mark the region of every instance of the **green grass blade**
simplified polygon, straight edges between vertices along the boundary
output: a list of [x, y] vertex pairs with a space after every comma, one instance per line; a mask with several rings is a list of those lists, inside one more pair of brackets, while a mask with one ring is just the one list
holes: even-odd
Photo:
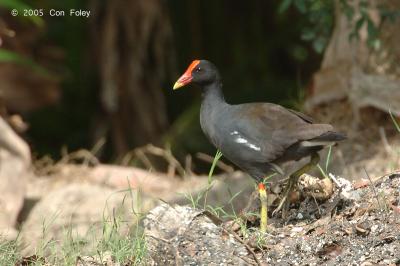
[[325, 172], [328, 173], [328, 169], [331, 157], [332, 148], [332, 144], [331, 146], [330, 144], [327, 157], [325, 167]]
[[400, 127], [391, 110], [389, 108], [389, 113], [394, 124], [398, 132], [400, 133]]
[[319, 163], [317, 166], [321, 173], [324, 177], [324, 178], [328, 178], [328, 176], [321, 166], [320, 165]]
[[[222, 154], [218, 149], [214, 158], [208, 176], [208, 186], [205, 191], [204, 196], [204, 200], [203, 209], [206, 209], [207, 203], [208, 192], [211, 190], [213, 184], [212, 183], [212, 178], [215, 168], [216, 165], [219, 160], [222, 156]], [[201, 196], [201, 194], [198, 195]]]
[[213, 162], [210, 169], [208, 176], [208, 184], [210, 185], [212, 181], [212, 176], [214, 172], [215, 168], [215, 167], [217, 163], [220, 159], [222, 156], [222, 154], [218, 149], [214, 158], [213, 161]]
[[276, 173], [272, 173], [271, 175], [267, 176], [264, 178], [263, 179], [263, 183], [264, 183], [270, 179], [271, 178], [275, 176], [276, 175], [278, 174]]

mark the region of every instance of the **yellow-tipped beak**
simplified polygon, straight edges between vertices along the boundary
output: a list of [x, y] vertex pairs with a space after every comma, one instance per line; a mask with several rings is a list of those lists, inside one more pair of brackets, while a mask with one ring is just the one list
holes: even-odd
[[178, 81], [174, 84], [173, 89], [174, 90], [178, 89], [184, 86], [185, 84]]
[[194, 60], [189, 66], [187, 70], [185, 72], [176, 82], [173, 87], [173, 91], [174, 90], [178, 89], [188, 84], [192, 81], [192, 73], [193, 69], [201, 62], [198, 60]]
[[185, 72], [176, 82], [173, 87], [173, 91], [174, 90], [178, 89], [188, 84], [192, 81], [191, 73]]

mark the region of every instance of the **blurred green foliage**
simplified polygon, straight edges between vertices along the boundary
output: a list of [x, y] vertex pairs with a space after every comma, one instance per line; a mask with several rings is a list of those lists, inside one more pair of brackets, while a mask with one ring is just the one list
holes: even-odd
[[[40, 37], [41, 41], [54, 44], [61, 48], [66, 53], [64, 65], [56, 66], [63, 76], [63, 96], [60, 104], [42, 109], [25, 115], [30, 125], [27, 136], [35, 152], [40, 156], [49, 154], [58, 159], [62, 147], [66, 147], [70, 150], [75, 150], [82, 147], [87, 148], [91, 146], [90, 129], [94, 114], [96, 110], [96, 83], [94, 77], [94, 69], [89, 67], [89, 56], [88, 20], [68, 16], [62, 17], [51, 17], [47, 15], [42, 16], [23, 16], [23, 9], [43, 9], [48, 11], [52, 8], [59, 10], [68, 10], [72, 8], [87, 9], [87, 2], [78, 0], [55, 1], [47, 0], [32, 0], [28, 1], [14, 0], [0, 0], [0, 6], [9, 10], [16, 9], [20, 12], [16, 19], [23, 21], [29, 21], [38, 27], [46, 28], [45, 35]], [[29, 58], [5, 49], [0, 49], [0, 61], [18, 63], [30, 66], [34, 71], [38, 71], [42, 74], [49, 75], [48, 71]]]
[[[319, 53], [322, 53], [328, 44], [333, 28], [335, 16], [335, 1], [317, 0], [312, 1], [306, 0], [282, 0], [279, 9], [279, 13], [284, 13], [292, 6], [296, 8], [298, 12], [304, 15], [308, 21], [308, 25], [302, 29], [302, 39], [311, 42], [315, 51]], [[370, 10], [372, 4], [370, 0], [351, 1], [347, 0], [339, 0], [338, 3], [341, 12], [344, 12], [349, 22], [353, 22], [356, 10], [360, 13], [355, 20], [354, 25], [349, 36], [350, 40], [359, 38], [359, 32], [362, 27], [366, 25], [367, 29], [368, 37], [367, 41], [369, 46], [376, 49], [380, 49], [379, 29], [372, 19]], [[381, 19], [384, 20], [388, 19], [393, 21], [400, 16], [400, 11], [392, 10], [387, 7], [383, 1], [377, 5]]]
[[[41, 74], [48, 75], [47, 71], [31, 59], [17, 53], [8, 50], [0, 47], [0, 62], [12, 62], [25, 65], [30, 67], [34, 70], [40, 72]], [[0, 0], [0, 6], [8, 10], [16, 9], [20, 14], [25, 9], [30, 9], [31, 7], [25, 3], [17, 0]], [[29, 20], [37, 25], [37, 26], [42, 27], [45, 23], [41, 17], [32, 16], [28, 16], [23, 19]]]
[[0, 48], [0, 62], [11, 62], [21, 64], [29, 67], [43, 75], [49, 75], [49, 72], [31, 59], [14, 52], [10, 51], [6, 49]]
[[[346, 15], [349, 21], [353, 20], [355, 9], [359, 10], [359, 17], [356, 19], [355, 24], [349, 36], [350, 41], [352, 38], [359, 39], [359, 32], [362, 27], [365, 26], [367, 27], [368, 38], [367, 41], [368, 46], [375, 49], [379, 49], [381, 47], [381, 43], [379, 37], [379, 27], [373, 21], [371, 15], [369, 11], [371, 7], [371, 3], [367, 0], [363, 0], [359, 1], [357, 7], [349, 5], [348, 1], [344, 0], [340, 0], [340, 7]], [[377, 6], [382, 21], [389, 20], [393, 22], [396, 18], [400, 16], [400, 11], [396, 10], [390, 10], [383, 2]]]
[[322, 53], [327, 45], [329, 41], [333, 27], [334, 21], [334, 6], [335, 1], [318, 0], [314, 1], [300, 0], [283, 0], [280, 5], [279, 10], [280, 13], [284, 13], [288, 10], [290, 6], [294, 6], [298, 11], [299, 13], [304, 15], [307, 20], [306, 26], [302, 29], [301, 38], [306, 41], [310, 41], [314, 49], [317, 53]]
[[[31, 8], [34, 7], [22, 1], [18, 0], [0, 0], [0, 7], [3, 7], [9, 10], [13, 10], [13, 9], [17, 10], [19, 14], [23, 14], [23, 10], [29, 9], [33, 9]], [[37, 26], [42, 27], [44, 24], [44, 20], [39, 16], [20, 16], [19, 15], [20, 19], [24, 19], [29, 20], [36, 24]]]

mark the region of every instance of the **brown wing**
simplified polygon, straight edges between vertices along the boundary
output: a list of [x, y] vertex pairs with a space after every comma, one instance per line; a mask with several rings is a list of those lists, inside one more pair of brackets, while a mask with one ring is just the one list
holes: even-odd
[[327, 132], [333, 130], [333, 126], [326, 124], [313, 124], [312, 119], [305, 115], [295, 111], [286, 109], [281, 106], [269, 103], [259, 103], [257, 104], [243, 104], [237, 106], [237, 116], [238, 118], [230, 128], [231, 133], [235, 130], [239, 132], [241, 138], [246, 139], [256, 146], [262, 148], [259, 150], [249, 150], [245, 149], [241, 155], [247, 160], [257, 162], [272, 162], [282, 156], [286, 149], [292, 145], [298, 142], [315, 138], [322, 135]]
[[306, 122], [311, 123], [313, 123], [313, 118], [311, 118], [311, 117], [300, 112], [292, 109], [286, 109], [289, 111], [293, 113], [302, 119]]

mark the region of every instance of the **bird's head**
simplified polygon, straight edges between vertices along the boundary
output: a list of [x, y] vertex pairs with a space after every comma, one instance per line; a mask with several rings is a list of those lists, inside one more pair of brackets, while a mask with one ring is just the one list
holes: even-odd
[[206, 60], [194, 60], [189, 66], [183, 75], [178, 79], [174, 85], [173, 89], [175, 90], [184, 86], [191, 83], [196, 85], [203, 86], [216, 81], [219, 77], [218, 72], [215, 66], [210, 62]]

